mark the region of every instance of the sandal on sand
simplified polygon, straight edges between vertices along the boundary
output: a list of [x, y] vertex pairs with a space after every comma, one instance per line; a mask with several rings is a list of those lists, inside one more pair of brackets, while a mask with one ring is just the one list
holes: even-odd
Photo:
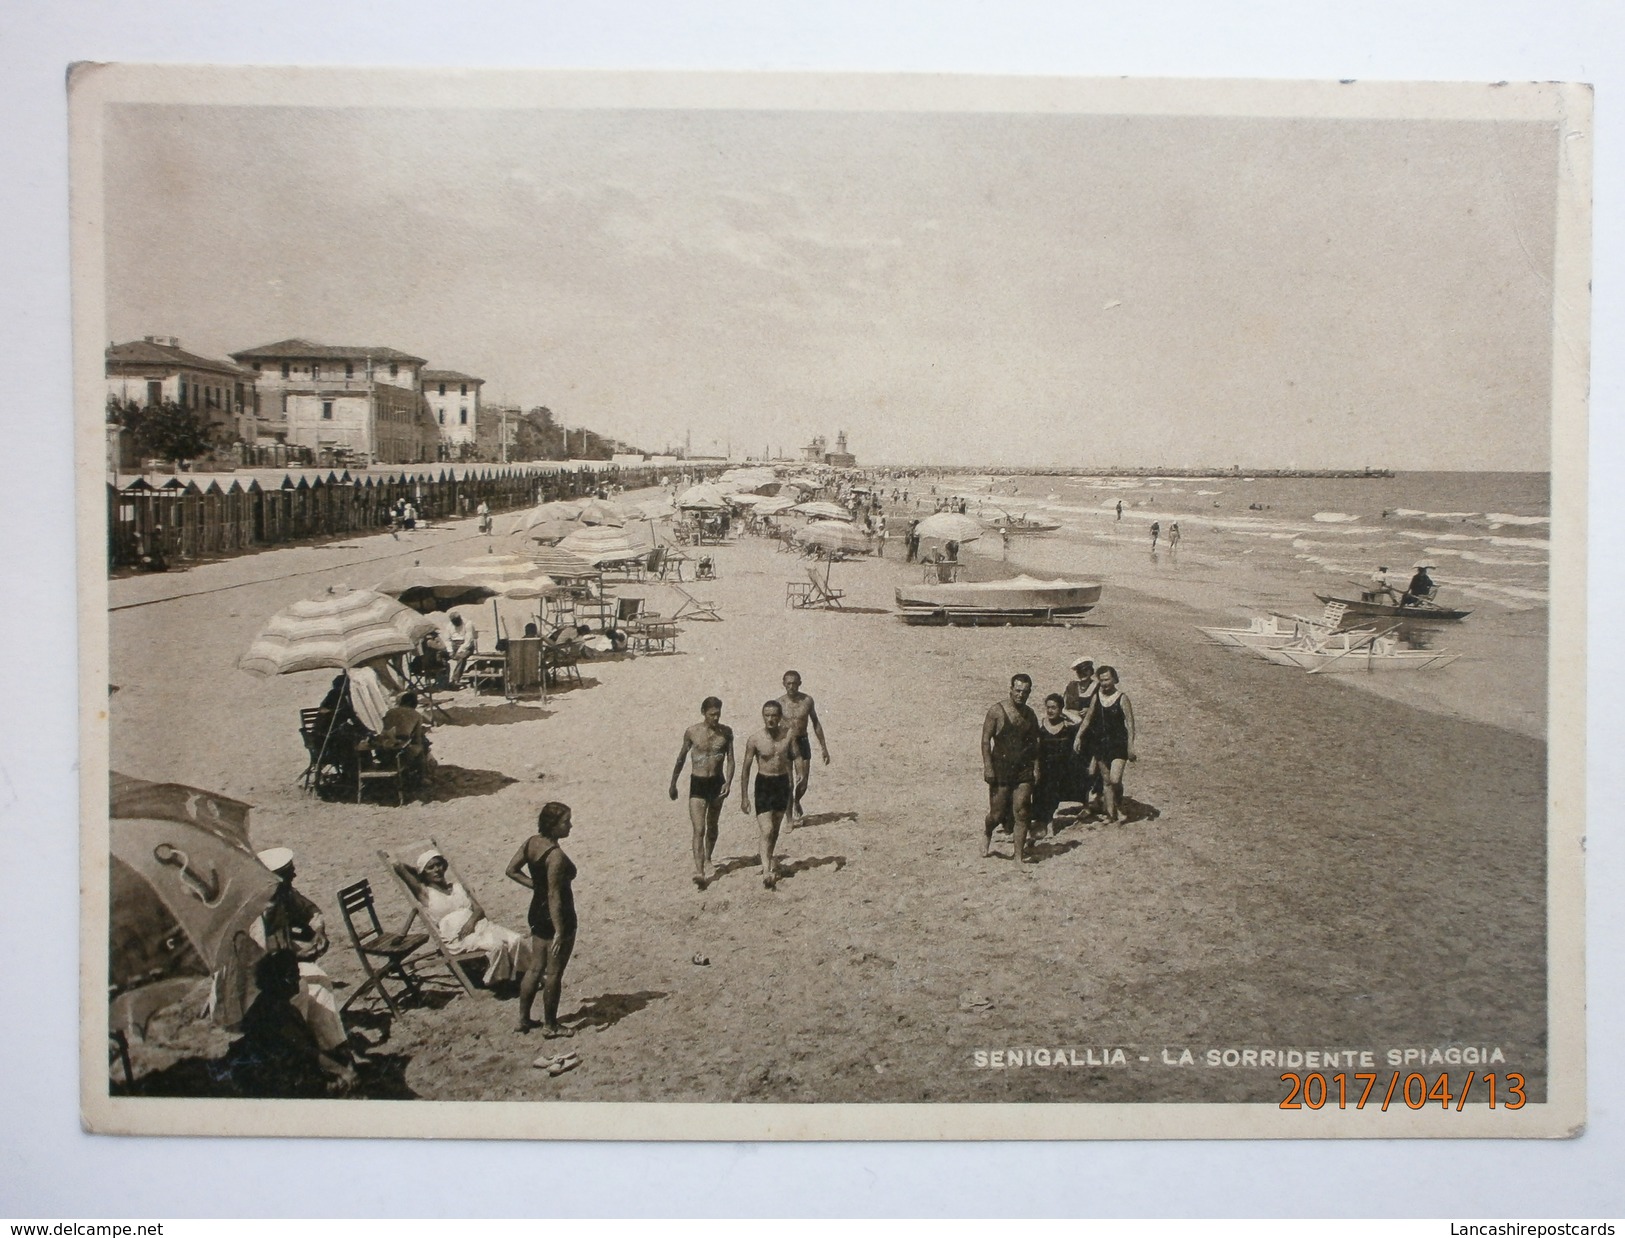
[[544, 1055], [535, 1060], [532, 1064], [533, 1068], [543, 1069], [551, 1076], [556, 1077], [582, 1064], [580, 1054], [572, 1051], [561, 1055], [551, 1056]]
[[552, 1039], [569, 1038], [573, 1036], [572, 1029], [560, 1026], [550, 1030], [543, 1029], [544, 1039]]

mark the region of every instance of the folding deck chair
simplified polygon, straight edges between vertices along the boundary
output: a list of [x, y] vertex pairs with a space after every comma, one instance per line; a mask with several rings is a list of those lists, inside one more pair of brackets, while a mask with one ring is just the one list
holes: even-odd
[[823, 578], [819, 577], [816, 567], [808, 566], [807, 573], [811, 586], [806, 606], [827, 609], [844, 609], [842, 601], [845, 595], [844, 591], [830, 589], [828, 582], [828, 568], [826, 568]]
[[669, 586], [677, 592], [682, 599], [680, 606], [670, 617], [671, 621], [683, 619], [723, 620], [716, 603], [697, 598], [681, 585], [668, 582]]
[[[384, 983], [386, 977], [393, 977], [402, 987], [405, 994], [416, 998], [421, 996], [421, 987], [408, 966], [416, 953], [428, 943], [430, 937], [426, 933], [409, 934], [410, 917], [398, 933], [385, 933], [378, 917], [370, 882], [363, 879], [339, 890], [337, 895], [342, 915], [350, 938], [367, 980], [345, 999], [340, 1011], [347, 1009], [370, 990], [376, 988], [393, 1014], [400, 1014], [396, 996], [390, 993]], [[360, 928], [356, 922], [364, 917]]]
[[[402, 936], [410, 929], [414, 920], [421, 921], [425, 931], [415, 936], [432, 943], [451, 974], [470, 996], [477, 997], [483, 992], [489, 996], [489, 990], [477, 989], [464, 969], [464, 963], [488, 958], [484, 951], [454, 953], [439, 932], [438, 925], [419, 900], [415, 891], [399, 869], [405, 863], [381, 848], [376, 852], [397, 882], [412, 909], [402, 928]], [[473, 890], [467, 881], [462, 879], [451, 859], [432, 837], [424, 843], [411, 845], [419, 851], [424, 847], [432, 847], [446, 858], [449, 875], [466, 889]]]

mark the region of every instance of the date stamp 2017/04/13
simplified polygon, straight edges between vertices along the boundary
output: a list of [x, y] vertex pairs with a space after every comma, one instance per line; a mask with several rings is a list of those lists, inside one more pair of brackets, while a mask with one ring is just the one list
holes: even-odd
[[1284, 1110], [1336, 1108], [1362, 1110], [1371, 1105], [1386, 1113], [1392, 1105], [1418, 1111], [1435, 1103], [1447, 1110], [1463, 1111], [1471, 1098], [1475, 1104], [1487, 1104], [1488, 1108], [1520, 1109], [1526, 1104], [1524, 1075], [1515, 1072], [1478, 1074], [1470, 1069], [1454, 1091], [1449, 1071], [1430, 1078], [1421, 1072], [1391, 1071], [1384, 1086], [1378, 1073], [1284, 1073], [1279, 1077], [1289, 1090], [1278, 1106]]

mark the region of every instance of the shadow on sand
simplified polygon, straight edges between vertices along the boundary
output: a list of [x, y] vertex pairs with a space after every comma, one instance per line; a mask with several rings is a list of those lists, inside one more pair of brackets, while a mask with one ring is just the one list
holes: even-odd
[[444, 714], [444, 720], [448, 725], [465, 726], [479, 726], [543, 720], [553, 716], [553, 711], [506, 701], [501, 704], [482, 707], [461, 705], [447, 706], [436, 712]]
[[803, 872], [824, 867], [831, 867], [836, 871], [843, 869], [847, 863], [846, 857], [837, 855], [804, 858], [779, 865], [779, 880], [791, 878]]
[[798, 821], [790, 825], [790, 829], [797, 830], [832, 824], [843, 821], [858, 821], [858, 815], [855, 811], [807, 814]]
[[498, 771], [469, 769], [449, 764], [440, 764], [418, 791], [416, 798], [422, 803], [434, 803], [493, 794], [514, 783], [516, 779]]
[[613, 1026], [626, 1017], [644, 1009], [654, 1001], [665, 998], [669, 995], [660, 991], [641, 991], [630, 994], [608, 994], [589, 999], [580, 1005], [574, 1015], [561, 1019], [576, 1031], [591, 1028], [599, 1030]]

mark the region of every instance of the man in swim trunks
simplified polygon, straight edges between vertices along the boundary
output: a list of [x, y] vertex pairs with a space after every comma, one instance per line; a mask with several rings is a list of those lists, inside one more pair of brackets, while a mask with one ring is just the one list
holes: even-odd
[[[778, 701], [767, 701], [762, 708], [763, 729], [747, 739], [741, 773], [741, 810], [752, 813], [753, 796], [759, 830], [764, 887], [774, 890], [777, 878], [774, 851], [782, 822], [792, 803], [793, 733], [785, 721], [783, 709]], [[750, 779], [753, 762], [758, 766], [753, 788]]]
[[1032, 793], [1036, 775], [1039, 727], [1036, 715], [1026, 703], [1032, 689], [1031, 677], [1023, 673], [1011, 678], [1008, 698], [995, 703], [986, 713], [981, 740], [984, 779], [989, 789], [989, 806], [984, 825], [984, 857], [991, 856], [993, 831], [1008, 818], [1013, 818], [1014, 859], [1022, 863], [1032, 862], [1026, 854], [1026, 839], [1030, 822]]
[[778, 701], [793, 741], [793, 766], [795, 777], [795, 787], [792, 806], [794, 818], [804, 817], [802, 799], [808, 785], [810, 775], [811, 745], [808, 733], [809, 724], [817, 738], [825, 765], [830, 764], [830, 755], [813, 698], [800, 691], [801, 677], [798, 671], [788, 670], [782, 680], [786, 692]]
[[686, 729], [670, 782], [669, 795], [674, 802], [678, 797], [678, 780], [686, 759], [692, 755], [688, 808], [692, 828], [692, 856], [695, 867], [694, 883], [703, 890], [715, 874], [711, 859], [718, 835], [718, 823], [723, 801], [730, 793], [734, 772], [733, 731], [719, 722], [723, 703], [713, 695], [701, 703], [702, 721]]

